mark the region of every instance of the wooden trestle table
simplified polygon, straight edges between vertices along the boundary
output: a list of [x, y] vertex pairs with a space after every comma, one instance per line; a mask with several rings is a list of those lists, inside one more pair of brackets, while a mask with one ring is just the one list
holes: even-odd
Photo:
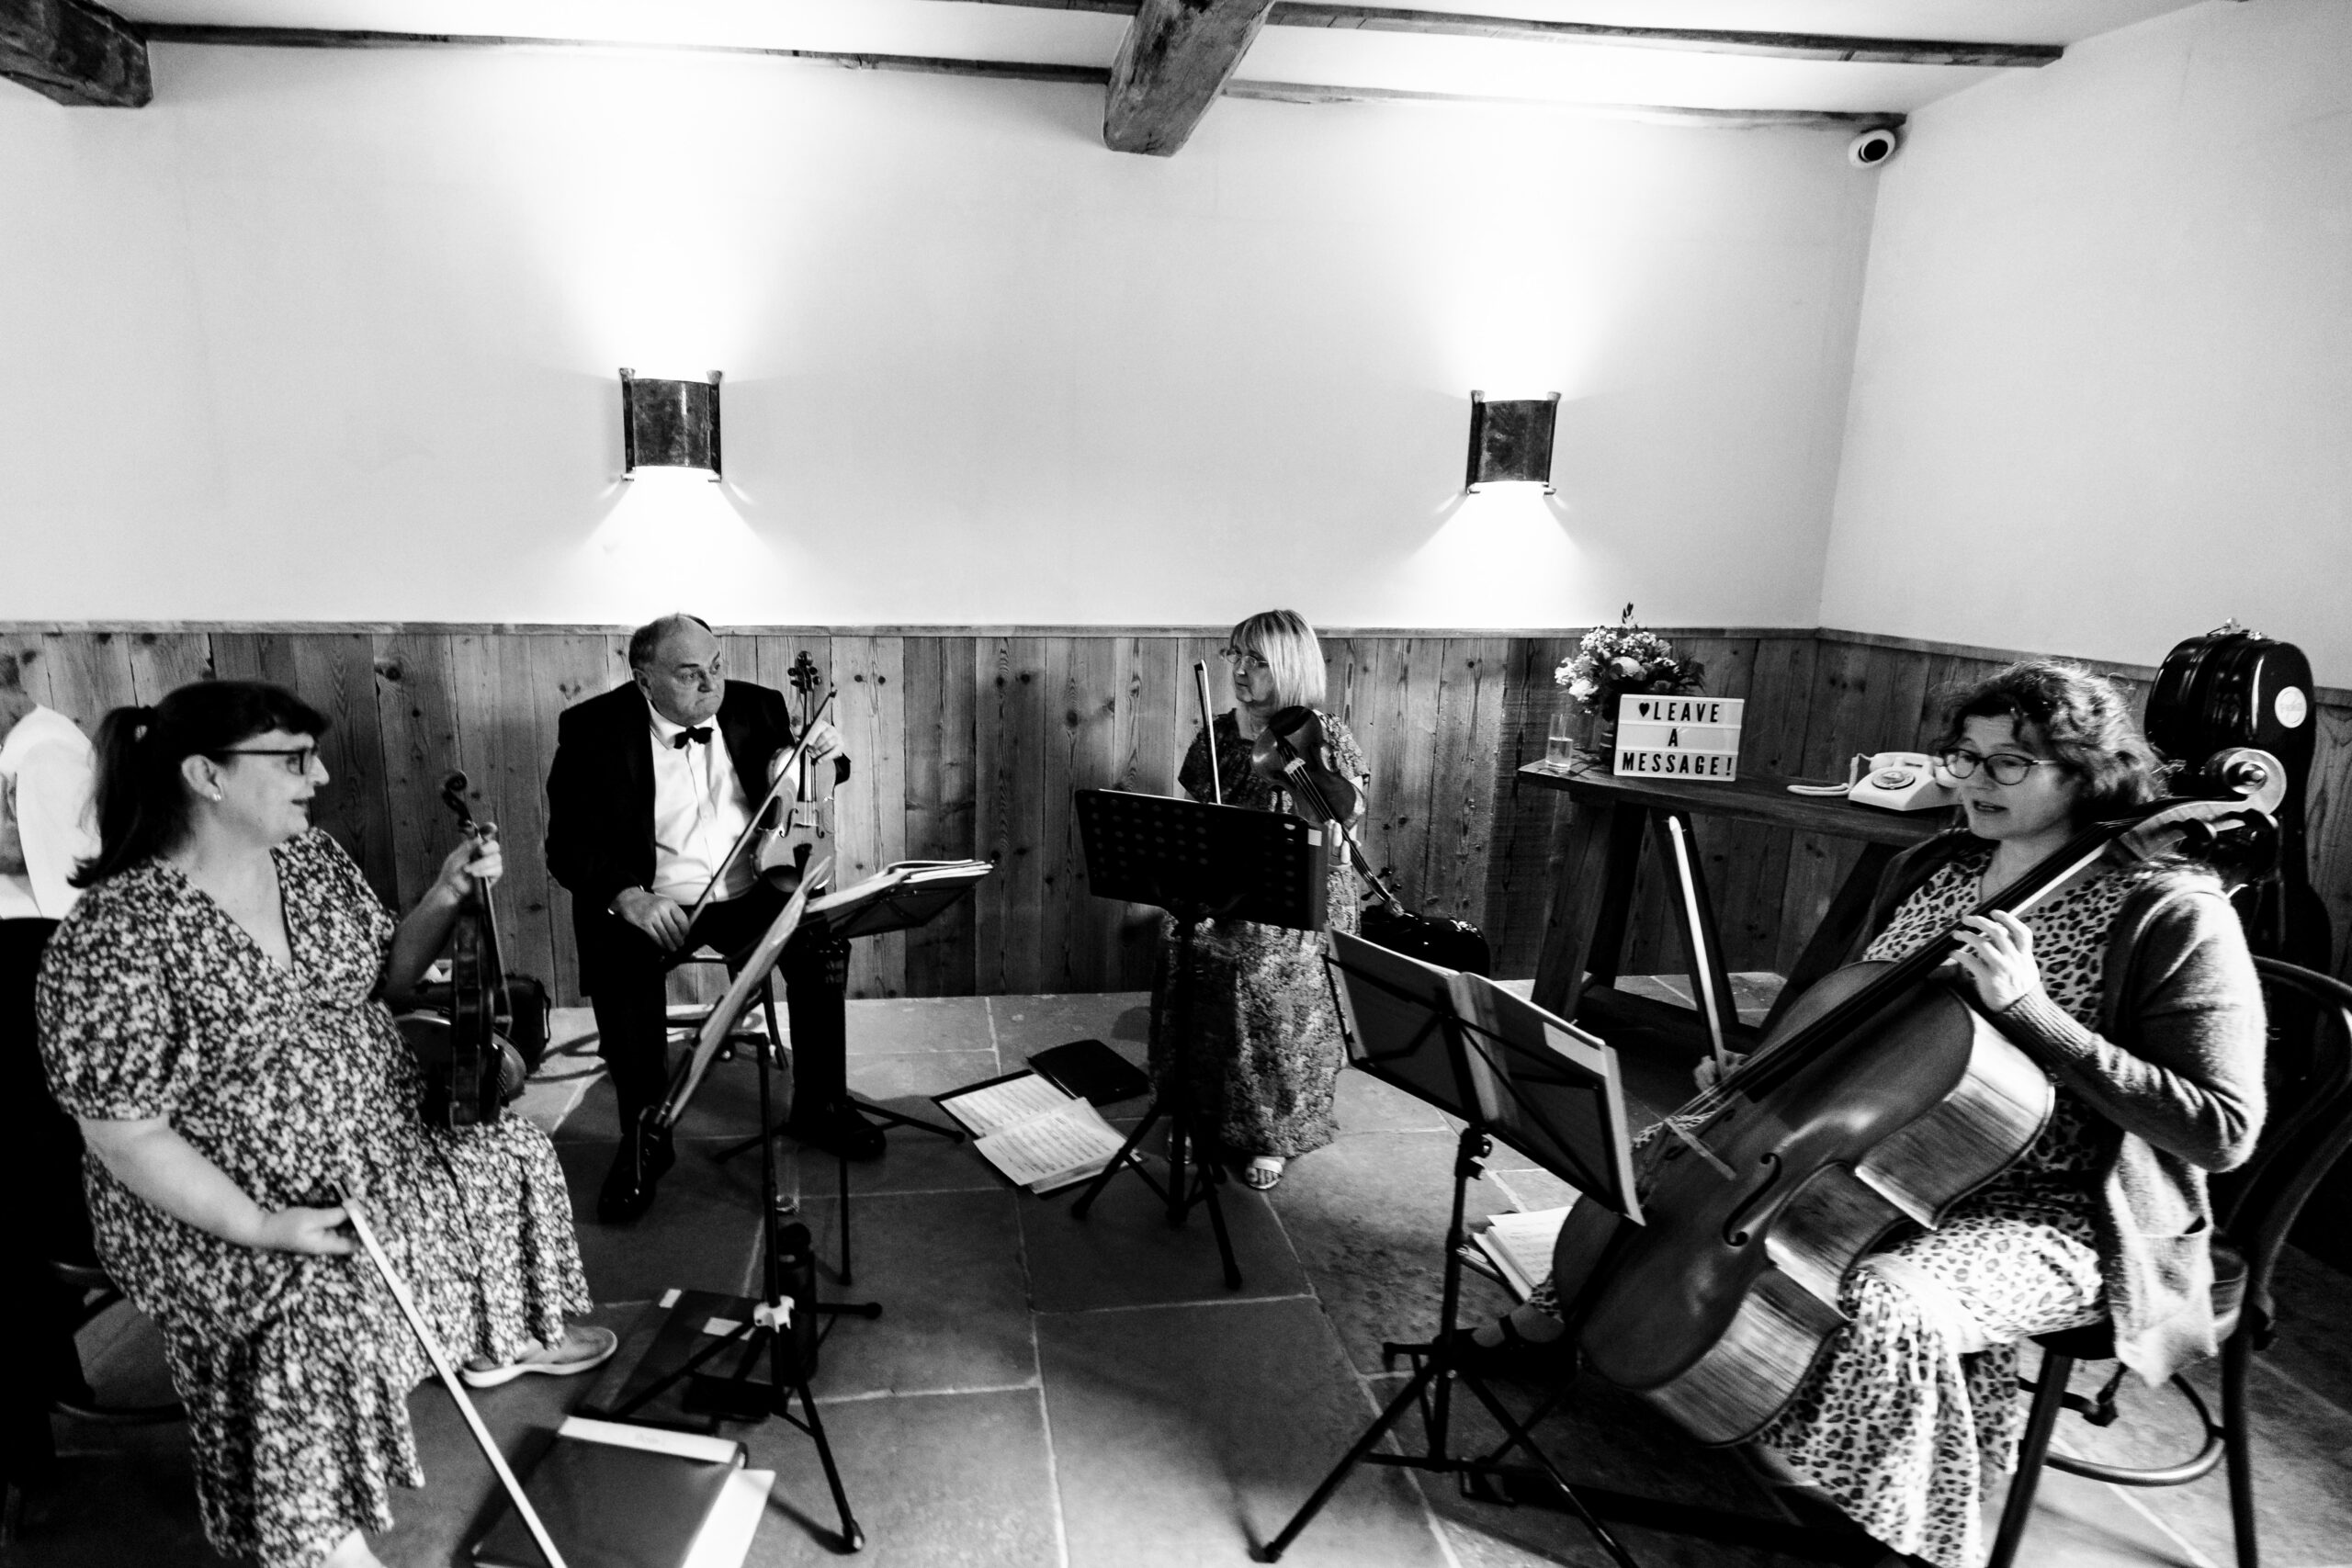
[[[1569, 770], [1538, 762], [1517, 770], [1523, 784], [1566, 792], [1575, 807], [1563, 830], [1532, 995], [1537, 1005], [1601, 1030], [1666, 1037], [1685, 1047], [1707, 1040], [1705, 1005], [1712, 993], [1726, 1039], [1737, 1049], [1754, 1042], [1759, 1032], [1738, 1027], [1724, 962], [1697, 854], [1689, 851], [1691, 816], [1706, 815], [1862, 841], [1864, 849], [1796, 961], [1763, 1028], [1768, 1031], [1789, 1001], [1839, 962], [1860, 928], [1880, 874], [1897, 851], [1931, 837], [1949, 819], [1946, 812], [1897, 813], [1828, 797], [1791, 795], [1785, 779], [1763, 775], [1715, 783], [1611, 774], [1603, 765]], [[1609, 989], [1618, 979], [1644, 842], [1655, 845], [1701, 1012], [1637, 1003]], [[1676, 835], [1679, 835], [1690, 882], [1687, 894], [1677, 868]]]

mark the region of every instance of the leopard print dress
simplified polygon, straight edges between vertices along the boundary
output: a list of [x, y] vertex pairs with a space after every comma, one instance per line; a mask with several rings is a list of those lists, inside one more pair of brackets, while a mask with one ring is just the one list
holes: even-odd
[[[42, 1047], [54, 1096], [70, 1113], [111, 1121], [161, 1117], [266, 1210], [329, 1203], [337, 1193], [366, 1194], [372, 1225], [452, 1358], [504, 1359], [564, 1334], [565, 1314], [590, 1309], [564, 1178], [546, 1135], [516, 1116], [452, 1134], [422, 1124], [415, 1061], [375, 990], [395, 925], [346, 854], [316, 829], [275, 851], [293, 969], [274, 961], [220, 906], [164, 861], [139, 863], [90, 888], [53, 938], [40, 973], [38, 1001]], [[161, 1330], [173, 1382], [187, 1411], [202, 1525], [217, 1551], [274, 1568], [309, 1568], [354, 1529], [389, 1529], [389, 1483], [423, 1483], [405, 1399], [431, 1368], [365, 1256], [311, 1257], [239, 1245], [180, 1221], [132, 1192], [94, 1155], [85, 1159], [85, 1188], [106, 1269]]]
[[[2101, 1269], [2092, 1219], [2099, 1174], [2115, 1150], [2117, 1133], [2060, 1084], [2051, 1122], [2023, 1157], [1992, 1183], [1958, 1203], [1938, 1229], [1912, 1235], [1849, 1275], [1840, 1304], [1849, 1319], [1795, 1399], [1759, 1436], [1881, 1542], [1943, 1568], [1971, 1568], [1981, 1560], [1984, 1480], [2010, 1469], [2026, 1412], [2017, 1386], [2019, 1339], [2094, 1321], [2101, 1314]], [[2115, 869], [2073, 887], [2025, 917], [2042, 985], [2052, 1002], [2087, 1028], [2097, 1028], [2108, 932], [2130, 886], [2130, 873]], [[1951, 927], [1979, 900], [1979, 880], [1992, 855], [1989, 848], [1949, 863], [1908, 897], [1864, 957], [1900, 960]]]
[[[1335, 1007], [1322, 964], [1322, 935], [1239, 920], [1204, 921], [1195, 939], [1189, 1002], [1193, 1032], [1187, 1077], [1201, 1131], [1234, 1154], [1295, 1156], [1328, 1145], [1335, 1135], [1334, 1096], [1344, 1054]], [[1290, 794], [1250, 771], [1251, 746], [1229, 712], [1216, 719], [1216, 763], [1225, 803], [1272, 811], [1291, 811]], [[1176, 1060], [1169, 1004], [1176, 940], [1173, 921], [1164, 918], [1153, 983], [1149, 1039], [1154, 1079], [1164, 1084]], [[1328, 929], [1353, 933], [1358, 928], [1355, 879], [1346, 859], [1335, 854], [1327, 874]], [[1368, 773], [1362, 751], [1343, 722], [1328, 715], [1322, 719], [1340, 769], [1362, 784]], [[1196, 736], [1180, 772], [1180, 783], [1195, 800], [1210, 799], [1209, 750], [1204, 737]]]

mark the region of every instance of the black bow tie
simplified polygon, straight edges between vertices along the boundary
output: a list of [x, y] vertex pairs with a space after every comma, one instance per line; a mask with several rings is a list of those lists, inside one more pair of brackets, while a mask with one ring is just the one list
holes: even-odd
[[673, 739], [672, 743], [674, 749], [684, 750], [690, 742], [710, 743], [713, 732], [710, 726], [685, 728]]

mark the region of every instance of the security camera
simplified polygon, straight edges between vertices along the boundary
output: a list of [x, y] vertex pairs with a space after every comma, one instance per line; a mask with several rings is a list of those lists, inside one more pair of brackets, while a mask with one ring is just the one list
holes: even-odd
[[1894, 154], [1900, 144], [1898, 133], [1894, 127], [1876, 127], [1860, 133], [1848, 144], [1847, 154], [1849, 162], [1857, 167], [1873, 167], [1883, 164]]

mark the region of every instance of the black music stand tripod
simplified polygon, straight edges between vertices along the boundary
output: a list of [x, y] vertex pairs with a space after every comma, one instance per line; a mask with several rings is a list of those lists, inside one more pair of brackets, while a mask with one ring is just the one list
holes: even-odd
[[[754, 1313], [610, 1412], [612, 1419], [627, 1420], [682, 1381], [688, 1382], [687, 1408], [728, 1419], [755, 1421], [775, 1416], [808, 1434], [815, 1447], [839, 1517], [841, 1540], [846, 1551], [862, 1551], [865, 1537], [853, 1513], [808, 1382], [817, 1349], [831, 1325], [820, 1334], [815, 1320], [846, 1314], [876, 1319], [883, 1310], [878, 1303], [830, 1303], [818, 1299], [807, 1228], [793, 1220], [794, 1210], [781, 1193], [774, 1140], [762, 1134], [762, 1293]], [[802, 919], [808, 898], [804, 886], [772, 924], [719, 1004], [705, 1021], [698, 1048], [680, 1064], [663, 1103], [645, 1115], [648, 1131], [668, 1131], [679, 1121], [755, 987], [761, 996], [772, 1040], [782, 1039], [767, 976]], [[760, 1121], [768, 1126], [771, 1102], [771, 1051], [755, 1051]], [[718, 1377], [701, 1369], [731, 1349], [740, 1351], [732, 1373]], [[767, 1378], [756, 1378], [764, 1352]], [[803, 1414], [795, 1416], [791, 1405], [797, 1394]]]
[[[1530, 1429], [1565, 1396], [1556, 1391], [1525, 1422], [1510, 1413], [1476, 1371], [1461, 1364], [1469, 1340], [1457, 1327], [1466, 1231], [1466, 1191], [1497, 1134], [1578, 1190], [1578, 1203], [1597, 1203], [1622, 1217], [1591, 1277], [1603, 1278], [1618, 1247], [1636, 1233], [1628, 1213], [1638, 1214], [1622, 1097], [1606, 1047], [1593, 1041], [1582, 1062], [1565, 1058], [1550, 1039], [1577, 1037], [1574, 1027], [1473, 976], [1460, 976], [1386, 953], [1360, 939], [1339, 935], [1327, 965], [1339, 992], [1351, 1064], [1464, 1121], [1454, 1167], [1439, 1336], [1426, 1345], [1385, 1344], [1386, 1358], [1410, 1357], [1415, 1372], [1261, 1555], [1277, 1562], [1358, 1464], [1365, 1463], [1457, 1475], [1467, 1497], [1564, 1509], [1577, 1518], [1619, 1568], [1639, 1568], [1604, 1518], [1687, 1536], [1779, 1550], [1833, 1562], [1876, 1562], [1884, 1549], [1849, 1526], [1824, 1528], [1641, 1497], [1570, 1482], [1534, 1443]], [[1505, 1441], [1485, 1456], [1456, 1455], [1451, 1446], [1449, 1391], [1455, 1382], [1471, 1391], [1505, 1433]], [[1381, 1440], [1418, 1404], [1426, 1441], [1419, 1452], [1375, 1452]], [[1589, 1292], [1563, 1303], [1567, 1344], [1575, 1343]], [[1458, 988], [1467, 992], [1479, 1016], [1465, 1017], [1453, 1003]], [[1524, 1449], [1532, 1462], [1515, 1467], [1502, 1462], [1514, 1449]]]
[[[1236, 918], [1297, 930], [1323, 930], [1327, 892], [1321, 834], [1298, 818], [1276, 813], [1119, 791], [1084, 790], [1075, 795], [1091, 891], [1097, 897], [1161, 908], [1175, 921], [1178, 935], [1168, 1003], [1174, 1043], [1148, 1112], [1073, 1205], [1073, 1216], [1082, 1219], [1114, 1176], [1127, 1167], [1164, 1201], [1169, 1226], [1180, 1226], [1193, 1207], [1206, 1203], [1228, 1290], [1242, 1282], [1219, 1198], [1224, 1151], [1214, 1138], [1203, 1138], [1193, 1100], [1193, 971], [1198, 924], [1207, 919]], [[1169, 1176], [1163, 1188], [1136, 1153], [1164, 1116], [1170, 1122]]]

